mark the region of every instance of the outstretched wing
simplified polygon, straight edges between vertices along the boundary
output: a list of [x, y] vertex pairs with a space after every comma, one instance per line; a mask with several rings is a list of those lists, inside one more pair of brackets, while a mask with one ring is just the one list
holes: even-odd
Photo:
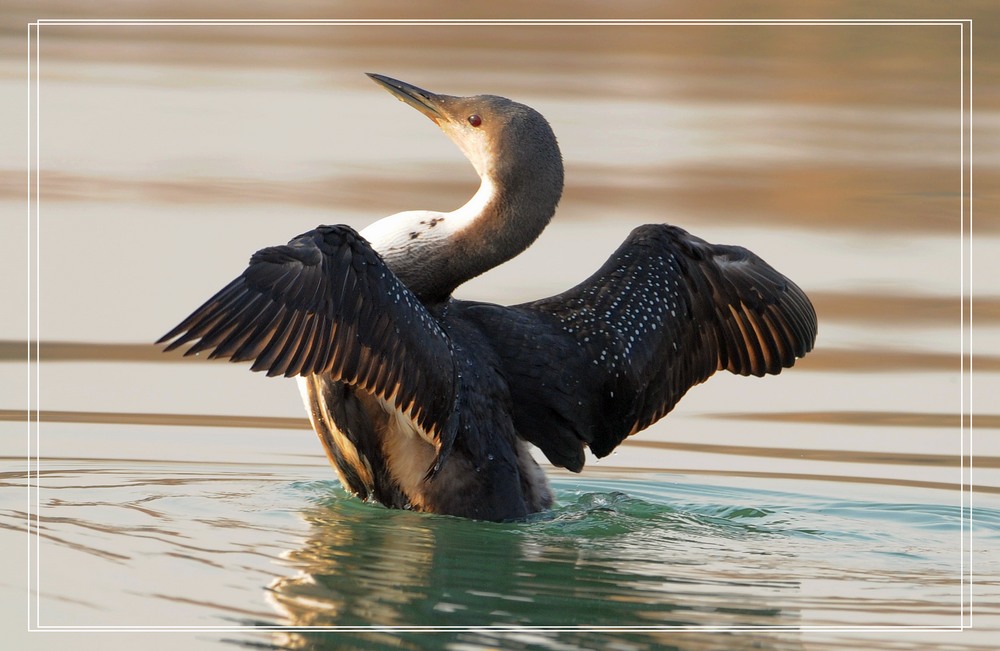
[[195, 341], [184, 355], [210, 350], [209, 358], [227, 358], [233, 362], [252, 361], [252, 371], [266, 371], [268, 376], [327, 374], [334, 380], [360, 387], [392, 404], [410, 418], [438, 447], [440, 459], [453, 442], [454, 428], [447, 425], [454, 406], [455, 366], [448, 338], [432, 315], [389, 269], [365, 239], [348, 226], [320, 226], [291, 240], [287, 245], [262, 249], [253, 255], [246, 270], [156, 343], [169, 342], [166, 352]]
[[[521, 328], [511, 321], [506, 344], [523, 352], [512, 357], [510, 376], [519, 432], [541, 448], [553, 462], [577, 471], [583, 464], [582, 446], [585, 442], [598, 457], [607, 455], [626, 437], [645, 428], [667, 414], [688, 390], [720, 369], [743, 375], [776, 374], [812, 349], [818, 328], [814, 308], [802, 290], [756, 255], [742, 247], [713, 245], [667, 224], [637, 227], [599, 271], [576, 287], [560, 295], [516, 307], [517, 319], [534, 321], [532, 337], [516, 343], [510, 340]], [[538, 368], [555, 353], [560, 357], [554, 368]]]

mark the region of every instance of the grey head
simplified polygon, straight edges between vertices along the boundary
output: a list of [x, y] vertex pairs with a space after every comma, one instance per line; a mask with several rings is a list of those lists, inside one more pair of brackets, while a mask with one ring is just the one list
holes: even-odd
[[389, 77], [370, 73], [369, 77], [399, 99], [427, 116], [459, 147], [477, 171], [483, 185], [469, 204], [452, 213], [441, 213], [445, 219], [453, 219], [446, 238], [427, 238], [408, 247], [405, 254], [393, 247], [381, 251], [392, 269], [421, 297], [436, 301], [445, 298], [461, 283], [517, 255], [535, 240], [553, 216], [563, 189], [563, 164], [557, 140], [549, 124], [539, 112], [523, 104], [495, 95], [453, 96], [437, 94]]

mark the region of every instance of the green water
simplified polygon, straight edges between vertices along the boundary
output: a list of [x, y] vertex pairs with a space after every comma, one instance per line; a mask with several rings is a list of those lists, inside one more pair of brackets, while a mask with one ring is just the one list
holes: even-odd
[[[42, 504], [37, 548], [42, 625], [74, 628], [132, 626], [202, 628], [200, 643], [262, 648], [465, 649], [696, 649], [724, 638], [729, 648], [797, 649], [816, 627], [892, 627], [901, 648], [941, 648], [907, 637], [907, 627], [951, 627], [960, 624], [963, 563], [976, 562], [980, 576], [996, 576], [1000, 531], [1000, 505], [978, 507], [971, 522], [946, 491], [890, 489], [879, 502], [852, 497], [865, 491], [814, 481], [807, 492], [789, 492], [787, 482], [732, 478], [708, 483], [696, 477], [673, 475], [555, 477], [556, 507], [525, 522], [497, 524], [387, 509], [349, 497], [321, 466], [281, 467], [66, 461], [46, 464], [36, 496]], [[25, 529], [21, 502], [7, 489], [0, 524], [9, 532]], [[837, 648], [837, 633], [826, 632], [822, 648]], [[24, 476], [12, 472], [5, 477], [8, 489]], [[986, 614], [999, 612], [995, 603], [979, 605]], [[981, 588], [998, 595], [996, 582]]]

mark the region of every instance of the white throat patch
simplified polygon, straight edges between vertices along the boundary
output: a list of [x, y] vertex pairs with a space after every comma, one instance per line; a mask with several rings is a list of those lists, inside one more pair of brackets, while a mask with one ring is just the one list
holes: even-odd
[[488, 177], [484, 177], [478, 190], [468, 202], [456, 210], [446, 213], [434, 211], [417, 210], [401, 212], [376, 221], [361, 231], [361, 235], [366, 238], [377, 252], [384, 255], [389, 252], [411, 247], [423, 247], [443, 243], [472, 224], [480, 217], [495, 195], [495, 186]]

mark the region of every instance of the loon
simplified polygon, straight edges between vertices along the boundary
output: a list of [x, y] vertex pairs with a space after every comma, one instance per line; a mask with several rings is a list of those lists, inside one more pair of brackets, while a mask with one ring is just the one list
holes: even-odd
[[245, 271], [159, 340], [166, 352], [194, 342], [184, 353], [247, 363], [270, 376], [296, 377], [312, 424], [344, 488], [358, 497], [392, 507], [495, 521], [518, 520], [552, 506], [552, 491], [530, 448], [535, 445], [552, 464], [579, 473], [585, 464], [585, 447], [598, 457], [606, 456], [624, 440], [665, 416], [689, 389], [720, 370], [755, 376], [778, 373], [812, 350], [817, 332], [816, 313], [807, 295], [795, 284], [746, 248], [711, 244], [671, 224], [638, 226], [595, 274], [560, 295], [512, 306], [454, 299], [457, 286], [512, 258], [532, 244], [553, 217], [564, 186], [563, 162], [555, 135], [545, 117], [528, 106], [492, 94], [463, 97], [436, 94], [382, 75], [368, 74], [376, 83], [432, 120], [463, 151], [482, 181], [470, 201], [453, 212], [406, 211], [381, 219], [359, 232], [345, 225], [325, 225], [253, 254]]

